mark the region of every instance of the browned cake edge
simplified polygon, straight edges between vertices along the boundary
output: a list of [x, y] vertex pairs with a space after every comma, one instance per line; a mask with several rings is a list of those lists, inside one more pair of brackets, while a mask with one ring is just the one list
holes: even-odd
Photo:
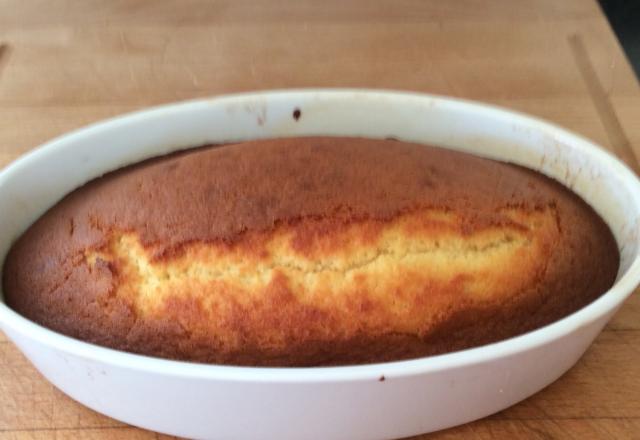
[[[236, 365], [301, 366], [354, 364], [398, 360], [453, 351], [505, 339], [556, 321], [594, 300], [613, 284], [620, 259], [616, 244], [607, 226], [588, 205], [557, 182], [529, 170], [440, 149], [399, 142], [333, 138], [310, 138], [250, 142], [242, 145], [208, 149], [147, 162], [114, 172], [73, 192], [41, 218], [13, 246], [5, 263], [3, 283], [7, 304], [25, 316], [52, 329], [77, 338], [118, 349], [167, 358]], [[134, 233], [153, 261], [173, 261], [198, 243], [238, 249], [249, 257], [262, 243], [252, 235], [269, 237], [276, 228], [294, 230], [303, 243], [299, 258], [319, 246], [326, 257], [341, 247], [338, 231], [353, 224], [358, 230], [384, 230], [386, 224], [422, 209], [457, 214], [449, 226], [407, 232], [409, 238], [437, 233], [466, 237], [486, 231], [522, 227], [502, 213], [508, 208], [527, 216], [539, 211], [553, 216], [554, 226], [524, 233], [541, 254], [520, 272], [531, 279], [514, 294], [480, 302], [460, 301], [458, 290], [444, 291], [452, 300], [444, 305], [438, 318], [412, 331], [394, 331], [398, 318], [417, 319], [415, 315], [391, 315], [382, 307], [363, 307], [373, 294], [365, 291], [348, 315], [303, 302], [285, 278], [273, 276], [260, 294], [259, 303], [244, 304], [224, 312], [232, 325], [214, 329], [241, 341], [232, 346], [201, 321], [217, 317], [189, 296], [166, 300], [161, 313], [143, 316], [139, 307], [120, 293], [119, 283], [131, 282], [120, 274], [123, 267], [112, 255], [89, 262], [86, 251], [104, 249], [113, 234]], [[265, 322], [282, 330], [282, 340], [272, 344], [261, 336]], [[425, 280], [405, 278], [397, 285], [408, 289]], [[345, 332], [336, 316], [359, 323]], [[412, 307], [425, 307], [418, 295], [407, 300]], [[185, 203], [186, 195], [200, 198], [200, 204]], [[285, 193], [278, 200], [272, 198], [278, 189]], [[378, 231], [363, 235], [377, 237]], [[273, 323], [274, 314], [283, 318]], [[218, 216], [213, 207], [223, 210]]]

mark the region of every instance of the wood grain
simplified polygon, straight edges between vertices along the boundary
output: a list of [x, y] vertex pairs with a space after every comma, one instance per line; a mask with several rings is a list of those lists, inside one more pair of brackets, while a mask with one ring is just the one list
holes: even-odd
[[[455, 2], [408, 0], [326, 0], [319, 4], [310, 0], [255, 1], [163, 0], [57, 0], [0, 0], [0, 167], [52, 137], [100, 119], [160, 103], [224, 93], [271, 88], [312, 87], [370, 87], [422, 91], [486, 101], [542, 117], [577, 132], [606, 147], [637, 171], [640, 148], [640, 91], [635, 76], [595, 0], [538, 0], [529, 2], [460, 0]], [[633, 294], [578, 364], [559, 380], [531, 398], [500, 413], [468, 425], [416, 438], [425, 439], [505, 439], [520, 438], [633, 439], [640, 433], [640, 296]], [[15, 347], [0, 333], [0, 439], [117, 439], [166, 438], [109, 419], [77, 404], [44, 380]]]
[[612, 150], [628, 164], [637, 173], [639, 172], [638, 159], [632, 149], [628, 139], [605, 90], [602, 85], [595, 71], [586, 48], [580, 34], [575, 34], [568, 37], [569, 44], [573, 53], [574, 60], [586, 85], [595, 108], [597, 111], [601, 122], [607, 134]]

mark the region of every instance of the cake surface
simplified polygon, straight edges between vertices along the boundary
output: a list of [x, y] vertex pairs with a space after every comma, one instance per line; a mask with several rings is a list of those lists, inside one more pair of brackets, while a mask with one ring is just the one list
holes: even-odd
[[232, 145], [204, 147], [130, 166], [96, 179], [66, 196], [28, 229], [11, 248], [2, 273], [6, 304], [33, 321], [72, 337], [126, 351], [174, 359], [234, 365], [291, 366], [341, 365], [398, 360], [443, 353], [498, 341], [544, 326], [581, 308], [606, 291], [615, 281], [619, 260], [617, 246], [607, 226], [588, 205], [562, 185], [534, 171], [449, 150], [391, 140], [319, 137], [252, 141]]

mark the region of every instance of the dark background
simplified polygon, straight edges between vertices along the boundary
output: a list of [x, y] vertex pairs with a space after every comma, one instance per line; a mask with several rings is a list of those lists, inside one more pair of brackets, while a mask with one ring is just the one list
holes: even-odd
[[600, 4], [608, 18], [630, 61], [638, 78], [640, 75], [640, 0], [599, 0]]

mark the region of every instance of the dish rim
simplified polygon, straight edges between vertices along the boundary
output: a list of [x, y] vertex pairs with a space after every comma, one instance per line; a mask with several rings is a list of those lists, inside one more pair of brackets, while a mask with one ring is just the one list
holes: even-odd
[[[490, 344], [445, 354], [414, 359], [371, 364], [323, 367], [254, 367], [197, 363], [146, 356], [113, 349], [78, 340], [48, 329], [20, 315], [5, 304], [0, 285], [0, 324], [43, 345], [78, 357], [122, 368], [187, 378], [244, 382], [315, 383], [378, 379], [382, 373], [387, 378], [406, 377], [465, 367], [492, 361], [537, 348], [575, 332], [614, 311], [633, 291], [640, 281], [640, 252], [637, 252], [625, 273], [621, 274], [612, 287], [591, 303], [576, 312], [548, 325], [524, 334]], [[29, 167], [39, 156], [50, 152], [102, 130], [117, 130], [129, 124], [167, 112], [184, 111], [213, 102], [253, 99], [290, 99], [302, 95], [354, 95], [371, 98], [382, 97], [429, 100], [453, 110], [487, 113], [496, 120], [522, 123], [537, 132], [549, 133], [562, 142], [580, 150], [581, 154], [600, 160], [608, 170], [615, 171], [638, 198], [640, 194], [640, 182], [631, 169], [610, 153], [585, 138], [547, 121], [512, 110], [485, 103], [438, 95], [379, 89], [333, 89], [292, 89], [230, 94], [184, 101], [146, 108], [99, 121], [59, 136], [22, 155], [0, 171], [0, 188], [7, 177]]]

